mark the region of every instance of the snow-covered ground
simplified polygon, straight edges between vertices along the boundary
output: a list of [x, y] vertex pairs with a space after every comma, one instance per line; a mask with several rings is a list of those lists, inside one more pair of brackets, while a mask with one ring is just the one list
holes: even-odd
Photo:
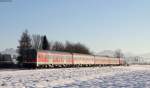
[[146, 65], [133, 65], [135, 66], [131, 66], [127, 67], [126, 66], [110, 67], [99, 67], [79, 68], [71, 68], [51, 69], [47, 69], [27, 70], [18, 70], [12, 71], [6, 70], [0, 70], [0, 88], [49, 88], [53, 87], [58, 88], [62, 87], [63, 88], [88, 88], [150, 88], [150, 66]]

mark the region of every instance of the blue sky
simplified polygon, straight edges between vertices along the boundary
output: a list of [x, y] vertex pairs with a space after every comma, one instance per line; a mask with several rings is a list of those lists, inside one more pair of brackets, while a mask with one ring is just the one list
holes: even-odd
[[0, 2], [0, 50], [7, 48], [16, 48], [18, 45], [18, 41], [22, 32], [27, 28], [31, 34], [36, 34], [47, 35], [48, 39], [54, 41], [56, 40], [64, 42], [67, 40], [74, 42], [80, 42], [87, 45], [92, 51], [97, 52], [104, 50], [110, 50], [121, 49], [126, 52], [141, 53], [145, 53], [150, 52], [150, 4], [149, 6], [150, 0], [12, 0], [12, 2]]

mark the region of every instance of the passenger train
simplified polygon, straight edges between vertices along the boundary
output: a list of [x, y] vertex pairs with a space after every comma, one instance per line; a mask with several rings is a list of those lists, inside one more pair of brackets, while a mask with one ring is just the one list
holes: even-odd
[[35, 51], [29, 52], [26, 58], [23, 62], [23, 66], [26, 67], [41, 68], [45, 68], [62, 67], [79, 67], [96, 66], [114, 66], [125, 65], [125, 60], [121, 58], [101, 57], [103, 56], [91, 55], [75, 53], [60, 52], [54, 51], [47, 51], [43, 50], [41, 51]]

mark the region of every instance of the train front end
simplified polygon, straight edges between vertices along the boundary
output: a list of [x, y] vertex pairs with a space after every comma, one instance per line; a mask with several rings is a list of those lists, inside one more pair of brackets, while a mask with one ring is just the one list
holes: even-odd
[[31, 50], [26, 50], [26, 53], [25, 51], [23, 58], [22, 56], [23, 60], [23, 67], [28, 68], [36, 68], [37, 66], [37, 51], [33, 49], [29, 49]]

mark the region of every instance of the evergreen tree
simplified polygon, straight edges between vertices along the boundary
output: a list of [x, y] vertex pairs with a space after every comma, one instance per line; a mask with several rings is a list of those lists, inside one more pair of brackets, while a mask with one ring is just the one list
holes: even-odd
[[25, 30], [22, 34], [21, 38], [19, 42], [18, 51], [19, 55], [17, 59], [19, 65], [23, 65], [22, 64], [24, 60], [27, 56], [26, 53], [28, 52], [26, 52], [29, 48], [30, 50], [32, 46], [31, 45], [31, 41], [30, 36], [28, 32], [28, 30]]
[[45, 50], [49, 50], [50, 49], [48, 40], [47, 39], [46, 34], [44, 37], [43, 35], [42, 44], [42, 49]]

